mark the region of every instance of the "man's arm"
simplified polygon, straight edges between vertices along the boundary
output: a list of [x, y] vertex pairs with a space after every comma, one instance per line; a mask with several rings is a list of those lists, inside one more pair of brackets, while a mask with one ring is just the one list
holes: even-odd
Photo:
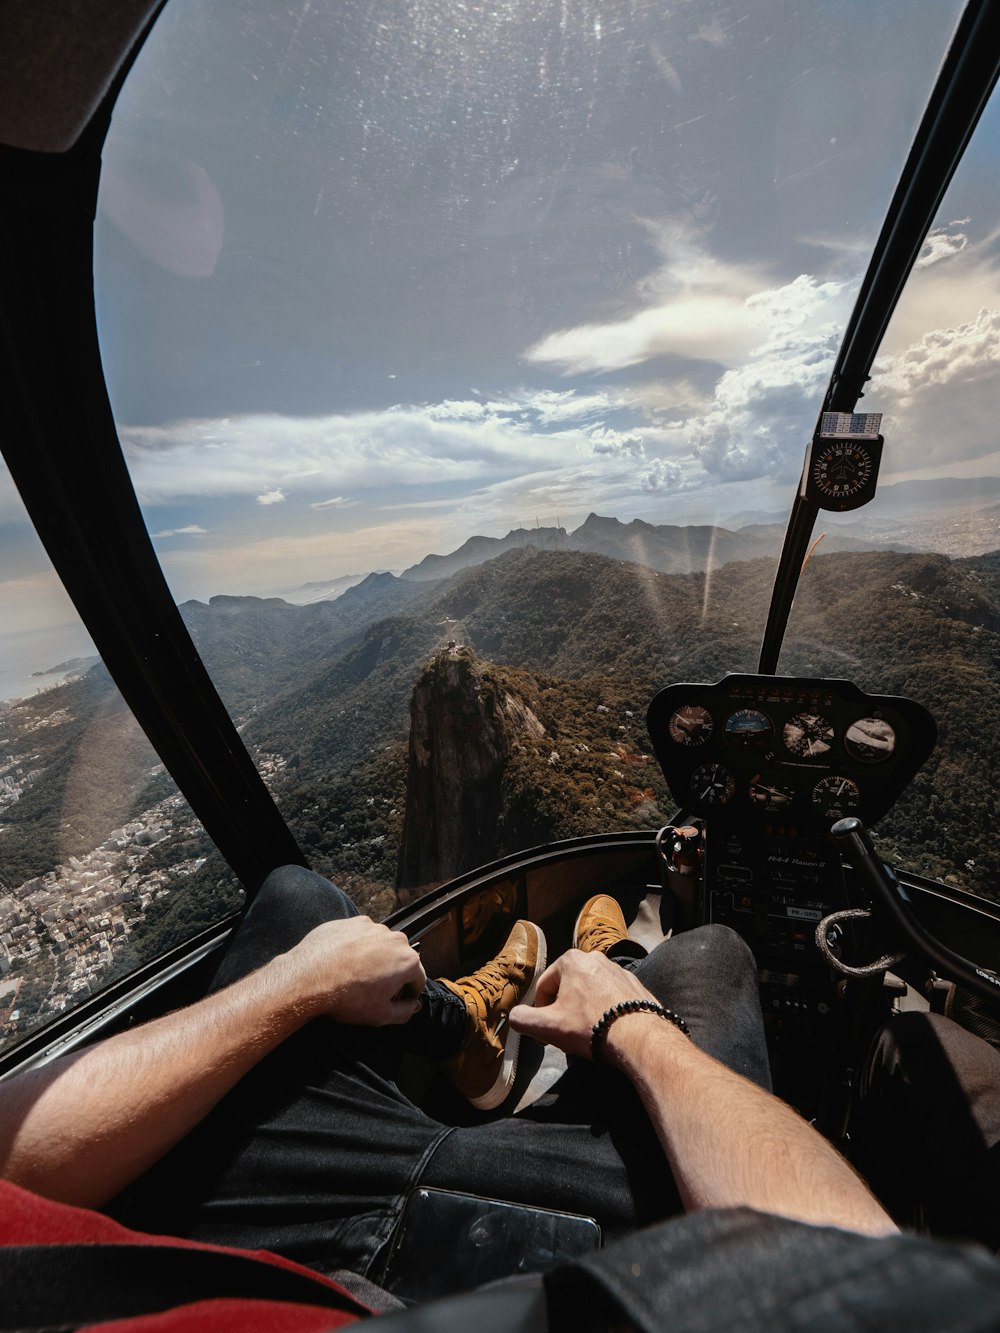
[[99, 1206], [147, 1169], [194, 1127], [257, 1062], [308, 1021], [323, 1014], [344, 1023], [374, 1026], [407, 1021], [420, 1005], [416, 998], [395, 998], [405, 989], [407, 997], [419, 995], [426, 979], [418, 956], [403, 935], [362, 916], [320, 925], [294, 947], [247, 977], [185, 1009], [0, 1083], [0, 1176], [59, 1202]]
[[[670, 1163], [686, 1209], [745, 1206], [809, 1223], [832, 1225], [872, 1235], [892, 1234], [896, 1227], [855, 1172], [833, 1147], [784, 1103], [705, 1054], [676, 1027], [657, 1016], [642, 1012], [624, 1015], [613, 1022], [604, 1040], [603, 1057], [626, 1075], [636, 1087]], [[576, 1055], [589, 1057], [591, 1029], [607, 1009], [626, 999], [653, 998], [635, 977], [600, 954], [572, 950], [561, 956], [540, 978], [534, 1008], [514, 1007], [509, 1018], [513, 1028]]]

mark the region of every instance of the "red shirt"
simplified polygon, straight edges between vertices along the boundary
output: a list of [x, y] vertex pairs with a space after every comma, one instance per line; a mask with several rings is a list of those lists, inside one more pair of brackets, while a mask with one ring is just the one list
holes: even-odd
[[317, 1333], [356, 1322], [358, 1302], [333, 1282], [292, 1261], [265, 1251], [248, 1251], [133, 1231], [92, 1210], [55, 1203], [0, 1179], [0, 1246], [129, 1245], [176, 1247], [213, 1254], [236, 1256], [290, 1271], [316, 1283], [328, 1295], [343, 1295], [345, 1309], [273, 1300], [226, 1298], [199, 1301], [162, 1312], [79, 1325], [106, 1333]]

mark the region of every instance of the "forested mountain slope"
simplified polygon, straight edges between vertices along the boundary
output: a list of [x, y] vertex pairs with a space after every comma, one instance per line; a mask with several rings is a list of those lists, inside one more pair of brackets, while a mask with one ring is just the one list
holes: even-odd
[[[481, 672], [535, 713], [543, 731], [515, 751], [504, 771], [496, 854], [555, 838], [656, 823], [672, 813], [660, 776], [646, 759], [645, 708], [659, 687], [680, 680], [716, 680], [729, 671], [754, 671], [775, 565], [771, 559], [734, 562], [708, 573], [670, 574], [597, 554], [524, 548], [436, 583], [413, 584], [386, 575], [374, 576], [333, 603], [304, 607], [249, 598], [218, 598], [184, 608], [208, 664], [294, 829], [317, 867], [341, 879], [376, 911], [392, 907], [403, 820], [411, 694], [427, 663], [453, 640], [467, 647]], [[932, 709], [940, 728], [940, 747], [896, 809], [876, 830], [888, 855], [987, 895], [1000, 897], [1000, 838], [995, 817], [1000, 791], [995, 738], [1000, 735], [1000, 553], [961, 561], [930, 555], [885, 552], [815, 555], [803, 573], [780, 665], [783, 674], [847, 677], [870, 691], [908, 694]], [[41, 775], [2, 814], [0, 876], [14, 884], [81, 850], [165, 791], [145, 741], [126, 742], [123, 713], [100, 667], [85, 677], [15, 705], [6, 713], [9, 748]], [[87, 805], [73, 797], [73, 790], [112, 793]]]
[[[754, 671], [774, 571], [771, 560], [732, 563], [712, 574], [671, 575], [598, 556], [524, 549], [464, 572], [439, 586], [418, 615], [374, 623], [361, 643], [305, 687], [260, 708], [245, 735], [268, 752], [292, 756], [285, 797], [294, 820], [306, 811], [309, 837], [323, 868], [385, 883], [399, 844], [410, 692], [425, 661], [449, 632], [494, 670], [524, 669], [534, 674], [537, 699], [553, 714], [610, 708], [614, 727], [635, 728], [637, 750], [646, 745], [642, 718], [649, 699], [664, 684], [679, 680], [715, 680], [730, 671]], [[843, 676], [874, 692], [907, 694], [928, 705], [939, 721], [942, 744], [912, 788], [878, 830], [888, 852], [989, 895], [1000, 880], [1000, 845], [993, 816], [1000, 787], [992, 739], [1000, 733], [997, 683], [1000, 678], [1000, 598], [985, 570], [937, 556], [875, 553], [815, 556], [804, 573], [781, 663], [783, 674]], [[535, 795], [504, 806], [502, 850], [577, 833], [635, 826], [635, 791], [650, 786], [585, 770], [579, 755], [559, 749], [558, 799], [546, 800], [556, 780], [544, 741], [519, 763], [521, 789]], [[598, 776], [612, 782], [598, 806], [583, 798]], [[651, 806], [663, 812], [663, 792], [654, 790]]]

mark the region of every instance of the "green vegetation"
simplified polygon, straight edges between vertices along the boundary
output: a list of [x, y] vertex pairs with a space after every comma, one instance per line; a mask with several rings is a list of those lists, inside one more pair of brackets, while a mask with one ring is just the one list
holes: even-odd
[[[374, 621], [349, 649], [305, 686], [268, 701], [265, 674], [245, 734], [250, 744], [291, 759], [275, 788], [280, 802], [317, 867], [385, 900], [399, 845], [409, 694], [424, 662], [453, 635], [473, 646], [481, 665], [525, 698], [535, 699], [546, 736], [514, 753], [505, 777], [499, 842], [506, 851], [565, 836], [652, 824], [670, 813], [670, 801], [653, 766], [610, 754], [624, 735], [628, 754], [645, 750], [644, 707], [662, 684], [680, 680], [716, 680], [728, 672], [754, 670], [775, 565], [769, 559], [735, 562], [713, 572], [671, 575], [598, 555], [525, 548], [430, 586], [418, 614]], [[782, 673], [846, 678], [873, 692], [907, 694], [929, 707], [939, 724], [939, 749], [895, 809], [876, 830], [886, 852], [907, 866], [989, 897], [1000, 897], [1000, 839], [995, 820], [1000, 774], [993, 760], [993, 738], [1000, 729], [1000, 554], [959, 562], [936, 555], [884, 553], [815, 556], [804, 573], [780, 665]]]

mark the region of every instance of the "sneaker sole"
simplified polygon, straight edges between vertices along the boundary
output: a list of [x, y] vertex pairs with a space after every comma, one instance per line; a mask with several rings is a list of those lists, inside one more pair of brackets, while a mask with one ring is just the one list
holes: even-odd
[[[521, 1034], [509, 1028], [500, 1072], [494, 1084], [483, 1094], [468, 1099], [471, 1105], [481, 1110], [491, 1110], [501, 1105], [508, 1097], [515, 1082]], [[533, 1003], [539, 977], [546, 968], [547, 952], [545, 938], [541, 929], [535, 922], [525, 922], [535, 933], [538, 950], [536, 967], [530, 986], [520, 1003], [529, 1005]]]

